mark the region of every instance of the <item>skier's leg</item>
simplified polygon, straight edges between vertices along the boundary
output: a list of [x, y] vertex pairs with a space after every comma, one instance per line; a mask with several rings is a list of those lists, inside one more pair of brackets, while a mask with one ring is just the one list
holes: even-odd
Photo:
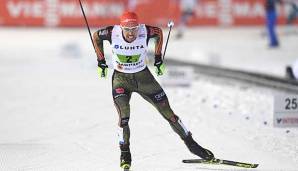
[[119, 117], [118, 128], [118, 132], [119, 144], [121, 153], [120, 160], [120, 167], [129, 167], [131, 164], [131, 155], [129, 145], [130, 145], [129, 141], [130, 137], [130, 130], [128, 122], [129, 122], [130, 112], [130, 107], [129, 102], [131, 94], [130, 93], [126, 93], [125, 89], [121, 87], [119, 87], [114, 89], [113, 90], [114, 103], [118, 113]]
[[129, 103], [130, 97], [129, 95], [125, 95], [125, 96], [114, 98], [114, 104], [118, 112], [119, 119], [118, 122], [119, 129], [118, 130], [119, 144], [129, 144], [130, 132], [129, 125], [130, 111], [130, 107]]
[[214, 155], [209, 150], [202, 148], [199, 144], [194, 141], [191, 134], [186, 128], [178, 116], [174, 114], [174, 113], [171, 108], [167, 97], [164, 91], [159, 84], [154, 78], [150, 72], [148, 72], [147, 75], [142, 77], [143, 79], [140, 84], [144, 85], [139, 87], [141, 87], [138, 92], [142, 97], [153, 105], [159, 112], [169, 123], [172, 128], [184, 141], [189, 150], [194, 154], [204, 159], [209, 160], [213, 159]]
[[159, 84], [155, 79], [148, 69], [141, 72], [136, 75], [138, 82], [139, 87], [137, 91], [142, 97], [153, 105], [162, 115], [170, 124], [170, 125], [173, 129], [182, 139], [186, 137], [188, 135], [188, 131], [184, 126], [179, 118], [174, 113], [170, 107], [167, 96]]
[[176, 115], [174, 113], [170, 107], [167, 97], [163, 90], [161, 88], [161, 91], [156, 93], [149, 96], [146, 95], [142, 93], [139, 93], [143, 98], [154, 106], [159, 112], [169, 123], [172, 128], [182, 139], [186, 137], [189, 133], [189, 132], [183, 124], [179, 117]]
[[131, 93], [128, 88], [126, 83], [122, 81], [120, 77], [117, 78], [117, 74], [114, 74], [113, 77], [113, 91], [112, 89], [114, 104], [118, 112], [119, 119], [118, 126], [118, 132], [119, 144], [121, 153], [120, 160], [120, 167], [130, 167], [131, 163], [131, 155], [129, 146], [130, 144], [129, 140], [130, 138], [129, 117], [130, 119], [130, 107], [129, 102], [131, 97]]
[[[178, 116], [174, 114], [170, 106], [167, 98], [165, 94], [164, 97], [160, 102], [153, 101], [157, 99], [156, 98], [152, 98], [153, 96], [149, 96], [143, 95], [141, 93], [141, 96], [156, 107], [157, 109], [162, 115], [169, 123], [172, 128], [181, 138], [192, 153], [204, 159], [209, 160], [213, 159], [214, 157], [213, 153], [207, 149], [206, 149], [202, 147], [192, 138], [192, 134], [186, 128]], [[163, 90], [162, 93], [158, 93], [156, 96], [155, 94], [154, 97], [164, 94]]]

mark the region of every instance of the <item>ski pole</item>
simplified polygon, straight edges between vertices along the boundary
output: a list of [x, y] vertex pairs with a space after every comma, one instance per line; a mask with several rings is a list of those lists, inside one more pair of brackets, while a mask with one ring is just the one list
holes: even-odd
[[167, 26], [169, 27], [169, 30], [167, 38], [164, 52], [163, 56], [162, 60], [163, 58], [163, 61], [166, 53], [168, 42], [173, 25], [174, 27], [174, 22], [170, 20], [171, 21], [169, 21]]
[[95, 51], [95, 46], [92, 38], [90, 29], [86, 16], [82, 5], [81, 0], [79, 0], [80, 7], [85, 20], [86, 26], [88, 30], [91, 41], [94, 49]]

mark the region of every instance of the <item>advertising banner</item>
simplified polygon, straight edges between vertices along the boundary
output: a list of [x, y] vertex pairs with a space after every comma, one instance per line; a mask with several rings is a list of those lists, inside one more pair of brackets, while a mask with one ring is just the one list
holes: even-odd
[[[0, 9], [0, 25], [5, 26], [38, 26], [61, 27], [82, 27], [85, 23], [83, 18], [78, 0], [1, 0]], [[97, 27], [107, 25], [111, 25], [119, 23], [119, 17], [124, 11], [129, 10], [134, 11], [138, 14], [141, 21], [143, 23], [165, 27], [168, 20], [174, 20], [177, 24], [181, 16], [183, 6], [179, 0], [81, 0], [90, 26]], [[189, 26], [201, 26], [205, 25], [212, 26], [231, 26], [254, 25], [261, 25], [265, 23], [265, 18], [264, 0], [198, 0], [193, 9], [193, 16], [189, 22]], [[285, 23], [285, 19], [290, 9], [290, 5], [278, 5], [277, 11], [279, 15], [278, 22], [281, 24]]]

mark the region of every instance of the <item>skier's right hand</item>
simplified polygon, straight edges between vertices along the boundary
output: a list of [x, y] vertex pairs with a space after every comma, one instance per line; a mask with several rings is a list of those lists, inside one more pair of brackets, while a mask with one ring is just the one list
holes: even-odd
[[107, 77], [107, 73], [108, 69], [107, 70], [108, 67], [106, 63], [105, 59], [98, 61], [98, 73], [101, 78], [106, 78]]

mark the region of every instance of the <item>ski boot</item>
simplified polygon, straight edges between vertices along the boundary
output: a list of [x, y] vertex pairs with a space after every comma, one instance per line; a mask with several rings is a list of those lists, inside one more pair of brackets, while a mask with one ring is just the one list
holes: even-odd
[[131, 165], [131, 156], [130, 149], [128, 145], [120, 145], [121, 152], [120, 161], [120, 167], [124, 169], [124, 171], [128, 171], [130, 169]]
[[202, 147], [194, 140], [193, 139], [191, 135], [191, 133], [189, 133], [189, 135], [183, 139], [184, 141], [184, 142], [190, 151], [192, 153], [196, 155], [205, 160], [210, 161], [214, 159], [214, 154], [209, 150]]

